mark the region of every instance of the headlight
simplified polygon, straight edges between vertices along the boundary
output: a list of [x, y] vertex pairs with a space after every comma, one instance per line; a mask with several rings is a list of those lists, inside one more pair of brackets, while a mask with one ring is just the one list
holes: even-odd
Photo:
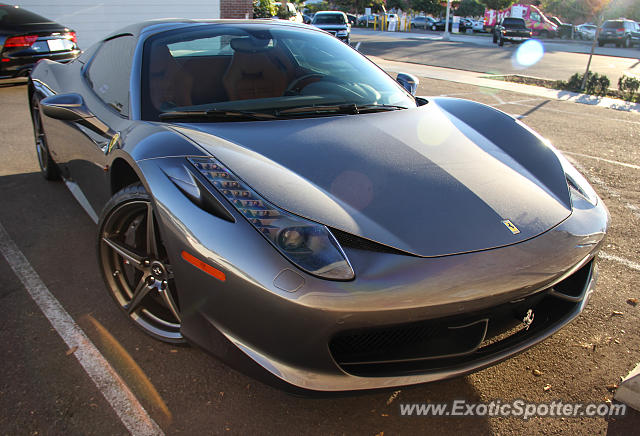
[[294, 264], [313, 275], [332, 280], [352, 280], [355, 275], [349, 262], [336, 239], [325, 226], [292, 214], [269, 203], [215, 158], [190, 158], [188, 159], [207, 180], [280, 252]]
[[337, 36], [340, 37], [342, 36], [343, 37], [348, 35], [348, 32], [345, 30], [341, 30], [337, 32]]

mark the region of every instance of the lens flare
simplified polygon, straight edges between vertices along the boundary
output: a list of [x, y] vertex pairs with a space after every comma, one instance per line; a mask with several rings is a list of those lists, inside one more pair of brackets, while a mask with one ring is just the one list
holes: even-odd
[[544, 48], [541, 42], [534, 39], [530, 39], [521, 44], [512, 56], [512, 64], [514, 68], [522, 69], [533, 66], [541, 60], [544, 54]]

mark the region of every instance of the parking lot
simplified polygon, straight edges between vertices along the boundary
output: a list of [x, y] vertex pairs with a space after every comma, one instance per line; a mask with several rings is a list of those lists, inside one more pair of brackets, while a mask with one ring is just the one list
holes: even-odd
[[[512, 359], [469, 376], [397, 390], [357, 393], [316, 398], [301, 398], [276, 390], [233, 370], [195, 347], [167, 345], [153, 340], [132, 326], [108, 296], [98, 270], [95, 252], [95, 225], [61, 182], [47, 182], [39, 175], [24, 84], [0, 86], [0, 224], [48, 289], [83, 330], [164, 434], [411, 434], [428, 432], [436, 434], [629, 434], [637, 431], [640, 414], [631, 410], [625, 418], [540, 418], [436, 417], [401, 416], [399, 404], [425, 402], [449, 403], [455, 400], [478, 402], [524, 400], [532, 402], [604, 402], [613, 398], [614, 385], [640, 361], [640, 307], [627, 303], [630, 298], [640, 298], [640, 186], [640, 115], [439, 80], [422, 80], [418, 95], [444, 95], [481, 101], [520, 118], [556, 145], [587, 176], [611, 212], [611, 229], [600, 260], [599, 284], [586, 310], [578, 319], [547, 341]], [[0, 350], [4, 363], [0, 386], [0, 434], [127, 434], [117, 410], [113, 410], [68, 347], [54, 331], [4, 257], [0, 256]]]

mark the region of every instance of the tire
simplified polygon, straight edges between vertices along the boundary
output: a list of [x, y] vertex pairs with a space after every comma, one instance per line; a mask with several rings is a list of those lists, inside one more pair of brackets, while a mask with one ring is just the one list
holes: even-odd
[[605, 44], [604, 42], [600, 42], [599, 40], [598, 45], [599, 47], [603, 47]]
[[632, 45], [629, 37], [627, 37], [624, 41], [624, 48], [630, 48]]
[[60, 174], [59, 169], [51, 156], [48, 148], [46, 136], [43, 128], [41, 116], [39, 109], [39, 101], [36, 95], [34, 94], [31, 99], [31, 107], [32, 123], [34, 134], [36, 152], [39, 164], [41, 175], [47, 180], [51, 181], [60, 180]]
[[98, 225], [97, 247], [99, 266], [109, 293], [120, 308], [135, 325], [154, 338], [169, 343], [182, 343], [186, 341], [181, 333], [181, 316], [173, 278], [173, 274], [155, 217], [152, 199], [140, 182], [128, 186], [117, 193], [108, 201], [103, 210]]
[[540, 38], [545, 39], [549, 38], [549, 32], [545, 30], [544, 30], [539, 33]]
[[432, 31], [436, 31], [437, 29], [435, 25], [434, 24], [431, 28]]

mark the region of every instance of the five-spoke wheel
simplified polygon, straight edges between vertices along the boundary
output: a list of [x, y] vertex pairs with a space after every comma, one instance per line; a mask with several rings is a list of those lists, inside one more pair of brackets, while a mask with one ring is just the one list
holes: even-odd
[[150, 196], [141, 184], [135, 184], [125, 188], [114, 195], [107, 205], [99, 224], [99, 258], [104, 278], [111, 295], [132, 321], [153, 337], [168, 342], [183, 342], [184, 338], [180, 332], [181, 318], [177, 296], [174, 291], [173, 273], [162, 243]]

